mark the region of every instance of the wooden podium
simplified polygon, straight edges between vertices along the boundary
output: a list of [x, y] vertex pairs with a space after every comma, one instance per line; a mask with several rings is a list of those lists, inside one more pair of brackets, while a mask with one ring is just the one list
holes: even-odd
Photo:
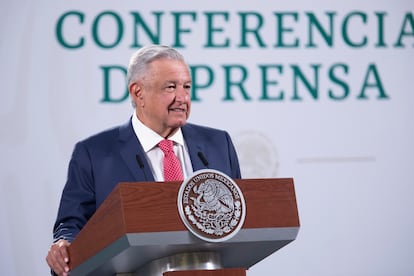
[[[120, 183], [112, 192], [88, 222], [69, 247], [71, 276], [82, 275], [140, 275], [150, 276], [154, 275], [175, 276], [245, 276], [247, 269], [294, 240], [299, 232], [299, 219], [293, 182], [293, 178], [278, 178], [274, 179], [240, 179], [235, 181], [244, 195], [246, 207], [246, 215], [243, 227], [235, 236], [224, 242], [216, 243], [203, 241], [187, 230], [180, 217], [177, 205], [177, 197], [181, 182], [146, 182]], [[159, 272], [154, 272], [154, 268], [168, 265]], [[173, 266], [177, 261], [181, 262], [178, 267]]]

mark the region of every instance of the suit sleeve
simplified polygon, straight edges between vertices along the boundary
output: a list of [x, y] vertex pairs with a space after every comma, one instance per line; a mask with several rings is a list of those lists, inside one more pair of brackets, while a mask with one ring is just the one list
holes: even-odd
[[226, 131], [225, 133], [226, 137], [228, 146], [229, 157], [230, 161], [231, 173], [231, 177], [234, 179], [239, 179], [241, 178], [241, 174], [240, 167], [237, 154], [233, 143], [230, 136]]
[[67, 180], [63, 191], [56, 221], [54, 227], [54, 231], [53, 236], [55, 241], [62, 239], [67, 240], [71, 242], [76, 236], [96, 210], [94, 180], [92, 170], [90, 154], [82, 143], [78, 143], [75, 147], [69, 164]]

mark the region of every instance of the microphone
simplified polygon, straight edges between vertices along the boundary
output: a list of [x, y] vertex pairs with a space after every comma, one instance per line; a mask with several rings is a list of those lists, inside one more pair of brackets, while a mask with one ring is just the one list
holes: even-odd
[[136, 154], [136, 160], [139, 167], [143, 172], [145, 180], [146, 181], [148, 180], [147, 177], [144, 166], [144, 164], [139, 154]]
[[197, 154], [200, 159], [204, 165], [204, 166], [208, 168], [209, 163], [207, 159], [205, 157], [202, 152], [198, 152]]

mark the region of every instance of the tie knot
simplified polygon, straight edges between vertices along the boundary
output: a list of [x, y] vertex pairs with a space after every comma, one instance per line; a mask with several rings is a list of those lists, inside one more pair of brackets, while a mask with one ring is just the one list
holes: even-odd
[[173, 152], [173, 141], [171, 140], [165, 139], [160, 142], [159, 143], [158, 145], [160, 148], [164, 153], [165, 154], [172, 152]]

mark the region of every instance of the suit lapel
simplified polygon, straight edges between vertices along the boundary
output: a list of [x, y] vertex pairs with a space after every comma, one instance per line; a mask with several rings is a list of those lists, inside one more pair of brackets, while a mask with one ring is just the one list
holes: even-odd
[[[120, 126], [119, 131], [119, 143], [120, 153], [122, 158], [133, 175], [136, 181], [155, 181], [155, 180], [150, 169], [150, 167], [145, 157], [145, 153], [142, 147], [133, 130], [131, 119], [127, 124]], [[137, 154], [143, 166], [142, 169], [137, 159]]]
[[195, 171], [202, 169], [206, 169], [207, 168], [203, 163], [199, 156], [198, 155], [200, 151], [206, 158], [208, 161], [208, 157], [205, 148], [204, 143], [199, 142], [203, 139], [195, 130], [194, 132], [194, 130], [190, 124], [185, 124], [182, 128], [183, 135], [188, 149], [193, 169]]

